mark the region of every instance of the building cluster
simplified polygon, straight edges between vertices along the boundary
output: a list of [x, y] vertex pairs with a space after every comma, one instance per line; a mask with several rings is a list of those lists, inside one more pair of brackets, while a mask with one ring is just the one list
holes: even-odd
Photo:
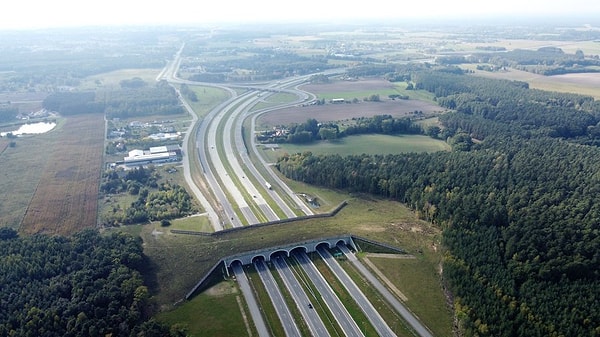
[[174, 162], [178, 161], [181, 155], [181, 148], [177, 145], [168, 145], [166, 146], [150, 147], [149, 150], [145, 150], [135, 149], [128, 152], [128, 156], [124, 158], [123, 164], [126, 166], [141, 166], [151, 164], [157, 164], [161, 163]]
[[267, 143], [272, 142], [280, 138], [284, 138], [288, 136], [290, 131], [286, 128], [274, 127], [270, 130], [266, 130], [256, 133], [256, 140], [262, 143]]

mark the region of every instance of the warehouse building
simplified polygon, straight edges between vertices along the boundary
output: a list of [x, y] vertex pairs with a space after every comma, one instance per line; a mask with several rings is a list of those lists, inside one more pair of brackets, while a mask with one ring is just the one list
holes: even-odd
[[147, 151], [136, 149], [129, 152], [127, 157], [125, 157], [123, 162], [125, 166], [139, 166], [151, 164], [156, 164], [170, 162], [174, 162], [178, 161], [181, 151], [179, 147], [177, 145], [173, 146], [168, 146], [152, 147]]

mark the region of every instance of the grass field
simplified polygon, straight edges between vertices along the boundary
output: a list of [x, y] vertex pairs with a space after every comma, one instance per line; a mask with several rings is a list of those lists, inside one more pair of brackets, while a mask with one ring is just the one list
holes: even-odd
[[126, 80], [138, 77], [150, 84], [154, 84], [161, 70], [162, 69], [123, 69], [91, 76], [87, 77], [81, 81], [79, 88], [83, 90], [104, 89], [115, 89], [120, 88], [120, 83], [122, 80]]
[[199, 118], [203, 117], [210, 112], [210, 110], [220, 103], [224, 101], [229, 97], [228, 92], [222, 89], [213, 87], [199, 86], [190, 86], [190, 89], [194, 91], [199, 101], [194, 102], [187, 100], [190, 105]]
[[342, 138], [335, 141], [319, 141], [309, 145], [283, 144], [279, 144], [280, 149], [264, 149], [263, 154], [268, 161], [275, 162], [277, 158], [286, 153], [300, 153], [309, 151], [315, 154], [338, 154], [343, 156], [367, 153], [368, 154], [395, 154], [413, 152], [426, 152], [445, 151], [450, 150], [450, 146], [445, 142], [420, 135], [401, 135], [397, 136], [381, 135], [372, 135], [359, 135]]
[[449, 308], [439, 304], [446, 300], [441, 288], [440, 280], [431, 276], [437, 274], [437, 270], [431, 265], [425, 267], [422, 262], [420, 257], [416, 259], [399, 259], [380, 257], [369, 257], [368, 259], [380, 270], [384, 273], [389, 280], [408, 298], [405, 302], [411, 309], [431, 330], [434, 336], [443, 337], [441, 336], [451, 337], [452, 315]]
[[34, 194], [27, 208], [20, 230], [28, 234], [41, 233], [68, 235], [87, 227], [95, 227], [97, 218], [97, 201], [104, 140], [104, 119], [102, 114], [90, 114], [69, 117], [64, 127], [57, 132], [58, 136], [53, 145], [45, 147], [50, 154]]
[[[243, 297], [239, 291], [234, 281], [223, 281], [185, 303], [176, 310], [162, 313], [157, 318], [162, 321], [172, 324], [180, 324], [184, 327], [194, 336], [208, 336], [237, 337], [243, 335], [248, 335], [244, 317], [242, 314], [239, 303], [243, 302]], [[245, 318], [252, 324], [250, 317]]]
[[490, 78], [512, 80], [528, 82], [531, 88], [550, 91], [568, 93], [573, 93], [591, 96], [596, 99], [600, 99], [600, 74], [595, 73], [570, 74], [551, 76], [545, 76], [528, 72], [513, 69], [503, 72], [492, 72], [477, 70], [475, 64], [462, 64], [462, 68], [473, 70], [475, 75]]
[[0, 225], [9, 227], [18, 230], [28, 206], [39, 183], [44, 170], [47, 166], [47, 162], [50, 157], [51, 151], [47, 151], [56, 143], [60, 136], [65, 124], [65, 120], [58, 120], [57, 127], [48, 133], [14, 139], [15, 143], [15, 147], [7, 147], [0, 155], [0, 184], [4, 192], [0, 194]]
[[[173, 234], [156, 224], [136, 227], [144, 241], [144, 251], [157, 271], [157, 276], [154, 299], [165, 312], [173, 310], [172, 305], [183, 297], [195, 284], [220, 258], [241, 252], [290, 242], [290, 237], [295, 241], [300, 241], [329, 236], [350, 233], [388, 243], [420, 256], [421, 263], [412, 267], [419, 269], [423, 268], [422, 275], [429, 279], [422, 282], [434, 284], [439, 281], [439, 276], [428, 271], [435, 270], [441, 258], [433, 246], [439, 245], [440, 231], [432, 225], [417, 219], [414, 214], [399, 203], [364, 196], [350, 195], [320, 189], [299, 184], [292, 184], [292, 188], [314, 194], [329, 204], [335, 204], [337, 201], [347, 199], [349, 203], [338, 215], [332, 218], [301, 221], [284, 225], [258, 228], [250, 227], [242, 231], [209, 237]], [[207, 304], [199, 300], [195, 302], [197, 297], [205, 298], [203, 291], [184, 305], [197, 305], [196, 309], [184, 309], [202, 311]], [[180, 307], [175, 307], [171, 317], [176, 317]], [[442, 301], [431, 305], [444, 307], [446, 302]], [[416, 306], [429, 305], [433, 302], [428, 300], [428, 304], [412, 303]], [[155, 229], [164, 234], [156, 234]], [[183, 318], [178, 322], [186, 322]]]

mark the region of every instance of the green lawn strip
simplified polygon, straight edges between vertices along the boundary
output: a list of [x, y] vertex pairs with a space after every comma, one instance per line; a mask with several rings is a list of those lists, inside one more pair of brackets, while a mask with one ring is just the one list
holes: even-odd
[[[177, 324], [186, 327], [189, 337], [214, 336], [230, 337], [247, 336], [248, 332], [238, 302], [240, 298], [244, 306], [246, 305], [242, 295], [239, 291], [235, 282], [231, 281], [222, 281], [209, 290], [178, 306], [173, 310], [160, 313], [156, 318], [160, 321], [172, 325]], [[252, 329], [254, 329], [247, 307], [244, 309]]]
[[388, 325], [399, 337], [411, 337], [415, 334], [413, 330], [389, 304], [385, 299], [356, 269], [346, 258], [339, 258], [338, 261], [342, 267], [354, 282], [358, 286]]
[[450, 308], [446, 304], [444, 295], [441, 288], [440, 279], [435, 266], [425, 257], [417, 256], [417, 259], [397, 259], [369, 257], [369, 259], [378, 269], [384, 273], [387, 277], [408, 299], [405, 303], [416, 316], [432, 331], [435, 336], [452, 336], [452, 313]]
[[274, 168], [274, 171], [283, 182], [288, 185], [291, 189], [297, 193], [304, 193], [316, 197], [319, 202], [319, 208], [312, 208], [313, 213], [325, 213], [330, 211], [336, 207], [341, 203], [348, 198], [347, 194], [324, 188], [289, 179], [281, 174], [279, 171]]
[[190, 216], [173, 220], [171, 220], [171, 226], [168, 227], [168, 229], [175, 229], [192, 231], [205, 232], [213, 232], [214, 230], [207, 216], [203, 215], [194, 216]]
[[264, 151], [265, 156], [269, 162], [276, 162], [278, 158], [285, 154], [302, 153], [308, 151], [318, 155], [338, 154], [342, 156], [353, 155], [358, 155], [366, 153], [371, 154], [397, 154], [415, 152], [426, 152], [447, 151], [451, 149], [447, 143], [441, 140], [437, 140], [423, 135], [396, 135], [365, 134], [349, 136], [335, 140], [322, 140], [313, 142], [309, 144], [289, 144], [287, 143], [279, 144], [279, 149]]
[[253, 106], [250, 111], [256, 111], [267, 108], [277, 106], [283, 104], [292, 102], [299, 98], [298, 96], [288, 93], [277, 93], [266, 97], [260, 102]]
[[199, 118], [203, 118], [205, 116], [216, 106], [224, 101], [229, 98], [229, 93], [225, 90], [220, 88], [203, 86], [199, 86], [189, 85], [189, 88], [195, 92], [198, 99], [198, 101], [194, 102], [186, 99], [187, 103], [191, 106], [194, 111]]
[[302, 315], [297, 305], [284, 283], [281, 277], [271, 262], [269, 262], [268, 265], [270, 271], [279, 287], [282, 294], [293, 318], [300, 332], [304, 336], [311, 336], [310, 330], [307, 324], [304, 320]]
[[318, 314], [325, 326], [328, 332], [332, 336], [342, 336], [344, 335], [343, 331], [335, 318], [329, 309], [319, 292], [303, 269], [294, 258], [286, 258], [286, 262], [293, 272], [310, 300], [314, 310], [316, 310]]
[[406, 90], [408, 84], [404, 82], [395, 83], [395, 89], [399, 95], [405, 95], [409, 96], [409, 99], [425, 101], [430, 103], [437, 104], [437, 103], [434, 99], [435, 95], [425, 90]]
[[346, 289], [321, 258], [315, 253], [308, 254], [310, 255], [312, 261], [341, 301], [349, 313], [366, 337], [372, 336], [375, 337], [379, 336], [377, 332], [359, 306]]
[[285, 336], [285, 331], [268, 293], [260, 277], [253, 264], [249, 265], [245, 265], [244, 269], [247, 275], [260, 309], [263, 315], [266, 324], [270, 331], [272, 336]]
[[424, 128], [426, 128], [430, 126], [439, 126], [439, 117], [430, 117], [432, 118], [427, 118], [415, 121], [415, 124], [417, 124]]

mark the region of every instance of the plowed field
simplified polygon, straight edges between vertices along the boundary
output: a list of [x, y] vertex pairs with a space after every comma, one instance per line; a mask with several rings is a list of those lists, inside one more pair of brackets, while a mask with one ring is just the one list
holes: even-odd
[[[417, 100], [389, 100], [388, 95], [395, 92], [393, 83], [383, 80], [360, 80], [356, 81], [338, 81], [326, 84], [315, 84], [305, 85], [300, 89], [322, 96], [338, 96], [349, 101], [349, 97], [361, 99], [359, 103], [342, 103], [319, 105], [300, 106], [277, 110], [262, 115], [257, 120], [259, 127], [269, 127], [304, 122], [308, 119], [313, 118], [320, 122], [340, 121], [360, 117], [369, 117], [387, 114], [397, 118], [410, 115], [415, 111], [422, 111], [426, 115], [445, 110], [439, 106], [428, 102]], [[362, 101], [362, 99], [372, 94], [379, 94], [381, 101], [377, 102]]]
[[22, 232], [31, 234], [36, 233], [58, 234], [65, 235], [71, 234], [83, 228], [95, 226], [97, 213], [97, 198], [102, 164], [104, 132], [103, 114], [70, 116], [60, 135], [53, 144], [48, 144], [48, 149], [51, 153], [36, 190], [30, 202], [20, 228]]

